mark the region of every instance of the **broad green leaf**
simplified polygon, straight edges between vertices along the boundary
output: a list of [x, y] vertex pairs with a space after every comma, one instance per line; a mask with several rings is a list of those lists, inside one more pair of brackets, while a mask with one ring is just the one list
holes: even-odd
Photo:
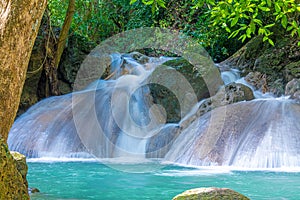
[[274, 22], [273, 24], [269, 24], [265, 26], [265, 28], [269, 28], [274, 26], [275, 24]]
[[270, 8], [266, 7], [259, 7], [259, 9], [263, 10], [261, 11], [269, 12], [270, 10]]
[[253, 21], [251, 21], [250, 26], [251, 32], [254, 33], [255, 33], [256, 29], [256, 27]]
[[276, 2], [275, 3], [275, 11], [279, 13], [281, 10], [281, 9], [280, 5]]
[[165, 3], [163, 0], [157, 0], [157, 3], [160, 7], [165, 8], [166, 8]]
[[267, 36], [264, 36], [263, 38], [263, 42], [264, 42], [269, 39]]
[[293, 37], [297, 31], [297, 29], [293, 29], [291, 33], [292, 38]]
[[131, 4], [132, 4], [134, 3], [138, 1], [136, 0], [131, 0], [130, 3]]
[[262, 35], [266, 33], [266, 30], [263, 28], [259, 28], [258, 33], [260, 35]]
[[246, 33], [247, 37], [250, 38], [251, 36], [251, 29], [249, 28], [247, 28]]
[[294, 19], [292, 23], [293, 27], [298, 28], [298, 25], [296, 21]]
[[281, 13], [277, 15], [275, 19], [275, 21], [276, 21], [282, 18], [283, 16], [283, 14]]
[[258, 19], [253, 19], [253, 21], [261, 26], [262, 26], [262, 21]]
[[298, 43], [298, 46], [300, 46], [300, 40]]
[[272, 1], [271, 0], [267, 0], [267, 4], [269, 8], [270, 7], [272, 6]]
[[274, 46], [274, 42], [270, 39], [268, 39], [268, 42], [273, 46]]
[[154, 0], [148, 0], [150, 1], [143, 0], [142, 2], [146, 5], [152, 5], [154, 2]]
[[287, 26], [287, 31], [291, 31], [294, 27], [293, 26], [289, 26], [288, 28]]
[[288, 21], [287, 22], [287, 17], [288, 16], [284, 15], [281, 20], [281, 22], [282, 26], [286, 29]]
[[232, 27], [238, 22], [239, 18], [238, 16], [234, 18], [231, 22], [231, 27]]
[[231, 31], [226, 25], [225, 30], [230, 33]]

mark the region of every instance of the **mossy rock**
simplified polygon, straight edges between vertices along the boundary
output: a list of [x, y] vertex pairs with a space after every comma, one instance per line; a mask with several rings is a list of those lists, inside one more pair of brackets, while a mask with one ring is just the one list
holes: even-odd
[[16, 199], [25, 200], [29, 199], [27, 184], [27, 181], [23, 179], [21, 172], [18, 170], [18, 166], [17, 161], [16, 162], [8, 149], [7, 145], [4, 141], [4, 140], [0, 138], [0, 199]]
[[[196, 67], [191, 64], [186, 60], [182, 58], [176, 58], [176, 59], [167, 61], [157, 68], [152, 74], [150, 78], [150, 82], [155, 79], [154, 83], [149, 85], [153, 99], [154, 103], [162, 105], [165, 109], [167, 114], [167, 122], [171, 123], [180, 121], [183, 114], [189, 112], [188, 108], [192, 106], [197, 102], [202, 99], [210, 97], [211, 90], [209, 90], [201, 72]], [[221, 82], [217, 82], [218, 86], [222, 84]]]
[[242, 76], [245, 76], [251, 72], [258, 72], [265, 76], [267, 81], [266, 85], [269, 90], [265, 92], [271, 92], [278, 96], [284, 95], [284, 89], [286, 84], [294, 78], [300, 78], [300, 48], [297, 44], [297, 38], [295, 37], [292, 38], [283, 34], [278, 34], [273, 39], [275, 42], [275, 46], [272, 46], [266, 42], [265, 43], [262, 41], [262, 37], [256, 37], [251, 40], [235, 54], [220, 64], [221, 65], [229, 66], [237, 68], [242, 71]]
[[210, 187], [212, 188], [199, 188], [188, 190], [174, 197], [173, 200], [249, 200], [249, 198], [237, 192], [227, 188], [216, 188]]

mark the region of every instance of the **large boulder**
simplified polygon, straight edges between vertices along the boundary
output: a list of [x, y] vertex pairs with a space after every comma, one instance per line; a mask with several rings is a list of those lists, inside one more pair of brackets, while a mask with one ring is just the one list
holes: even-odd
[[[4, 141], [4, 140], [0, 138], [0, 199], [17, 199], [24, 200], [29, 199], [27, 183], [26, 179], [24, 179], [22, 173], [26, 176], [25, 170], [23, 165], [21, 168], [18, 163], [22, 161], [21, 160], [25, 161], [24, 160], [23, 158], [17, 159], [20, 161], [16, 161], [8, 149], [7, 145]], [[21, 173], [18, 169], [18, 165], [20, 167]]]
[[[151, 79], [159, 80], [164, 84], [151, 84], [150, 88], [154, 103], [162, 105], [165, 109], [167, 114], [167, 122], [172, 123], [179, 122], [182, 117], [182, 113], [187, 113], [189, 110], [182, 106], [190, 107], [202, 99], [207, 98], [215, 94], [219, 88], [223, 83], [220, 77], [220, 74], [215, 74], [215, 72], [219, 73], [217, 68], [213, 71], [206, 73], [205, 75], [196, 67], [183, 58], [176, 58], [176, 59], [167, 61], [157, 68], [152, 74]], [[207, 80], [213, 80], [215, 81], [211, 83], [207, 83]], [[176, 95], [178, 92], [183, 94], [181, 95]], [[176, 70], [177, 74], [171, 71]], [[210, 77], [203, 77], [205, 76], [212, 76]], [[211, 69], [207, 67], [209, 70]], [[160, 70], [165, 69], [167, 70]]]
[[297, 99], [295, 100], [300, 101], [300, 79], [295, 79], [291, 80], [291, 81], [287, 83], [285, 90], [285, 95], [289, 95], [291, 99]]
[[174, 197], [173, 200], [249, 200], [249, 198], [233, 190], [226, 188], [217, 188], [212, 187], [208, 188], [199, 188], [188, 190]]

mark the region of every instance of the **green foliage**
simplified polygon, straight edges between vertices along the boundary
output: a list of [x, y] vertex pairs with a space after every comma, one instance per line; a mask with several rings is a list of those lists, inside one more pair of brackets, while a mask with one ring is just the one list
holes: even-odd
[[[195, 4], [194, 8], [196, 9], [206, 7], [210, 8], [208, 12], [214, 26], [220, 26], [230, 33], [229, 38], [237, 37], [244, 42], [247, 38], [251, 38], [255, 35], [263, 35], [263, 41], [267, 41], [274, 46], [274, 43], [270, 36], [274, 34], [273, 28], [278, 26], [276, 25], [280, 25], [280, 29], [282, 29], [293, 37], [296, 35], [300, 38], [299, 16], [300, 10], [300, 6], [299, 2], [292, 0], [224, 0], [220, 1], [212, 0], [192, 0]], [[154, 0], [150, 0], [146, 2], [143, 0], [144, 4], [155, 6], [160, 5]], [[131, 0], [131, 3], [138, 1], [136, 0]], [[163, 1], [163, 7], [166, 7]], [[300, 42], [297, 43], [300, 47]]]
[[[144, 1], [132, 0], [130, 5], [129, 0], [76, 0], [76, 10], [71, 28], [71, 32], [84, 36], [89, 40], [93, 42], [98, 43], [107, 38], [120, 32], [142, 27], [160, 27], [178, 30], [192, 37], [205, 47], [215, 61], [221, 61], [236, 51], [243, 44], [235, 39], [231, 39], [231, 43], [227, 41], [230, 33], [218, 26], [212, 26], [211, 19], [209, 14], [210, 8], [206, 6], [198, 10], [192, 1], [188, 0], [175, 1], [171, 0], [159, 1]], [[49, 0], [48, 7], [50, 11], [52, 25], [60, 27], [62, 26], [68, 4], [68, 1], [54, 0]]]
[[[229, 38], [231, 38], [239, 36], [239, 39], [243, 41], [256, 35], [263, 35], [263, 40], [268, 42], [274, 46], [274, 43], [270, 36], [274, 35], [274, 29], [277, 28], [282, 29], [293, 37], [296, 35], [300, 36], [299, 17], [300, 9], [300, 5], [295, 2], [295, 0], [249, 0], [245, 1], [241, 0], [236, 1], [232, 0], [215, 1], [207, 1], [205, 2], [213, 6], [210, 12], [213, 21], [213, 25], [219, 25], [225, 29], [230, 34]], [[198, 5], [204, 2], [203, 2], [196, 4]]]

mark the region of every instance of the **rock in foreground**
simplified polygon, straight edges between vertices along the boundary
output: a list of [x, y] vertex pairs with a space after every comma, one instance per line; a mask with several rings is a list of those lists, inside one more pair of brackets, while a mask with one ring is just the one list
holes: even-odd
[[216, 188], [210, 187], [212, 188], [199, 188], [188, 190], [174, 197], [173, 200], [228, 200], [226, 199], [235, 200], [250, 200], [247, 197], [237, 192], [227, 188]]
[[18, 169], [19, 164], [17, 163], [20, 161], [16, 161], [9, 151], [7, 146], [3, 139], [2, 140], [0, 136], [0, 199], [16, 199], [25, 200], [29, 199], [29, 197], [27, 189], [27, 181], [23, 179], [22, 174]]

